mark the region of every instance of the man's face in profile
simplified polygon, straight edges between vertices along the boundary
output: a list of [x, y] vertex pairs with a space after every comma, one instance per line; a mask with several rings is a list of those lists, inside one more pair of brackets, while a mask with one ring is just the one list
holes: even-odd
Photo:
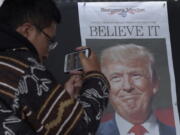
[[151, 110], [151, 104], [152, 96], [156, 93], [156, 89], [155, 85], [152, 80], [152, 75], [150, 66], [148, 61], [142, 58], [137, 58], [129, 61], [117, 62], [107, 62], [105, 68], [104, 73], [108, 79], [111, 85], [110, 96], [110, 100], [115, 110], [125, 119], [133, 123], [139, 123], [144, 122], [147, 118]]

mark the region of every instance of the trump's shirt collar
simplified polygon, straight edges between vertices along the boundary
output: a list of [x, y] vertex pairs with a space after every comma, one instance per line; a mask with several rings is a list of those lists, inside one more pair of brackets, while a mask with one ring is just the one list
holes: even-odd
[[[130, 129], [134, 126], [133, 124], [127, 121], [120, 116], [116, 113], [115, 114], [115, 119], [120, 135], [133, 135], [133, 133], [129, 134], [128, 133]], [[141, 125], [150, 133], [144, 134], [147, 135], [159, 135], [159, 129], [157, 121], [154, 115], [152, 114], [147, 121], [146, 121], [142, 124]]]

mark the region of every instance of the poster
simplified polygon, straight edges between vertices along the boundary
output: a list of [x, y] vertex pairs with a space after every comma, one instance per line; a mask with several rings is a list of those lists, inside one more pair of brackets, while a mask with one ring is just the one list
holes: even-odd
[[170, 38], [167, 11], [167, 3], [162, 1], [160, 2], [82, 2], [78, 3], [80, 29], [82, 45], [92, 48], [97, 54], [101, 62], [102, 71], [108, 79], [111, 85], [110, 96], [110, 100], [108, 108], [106, 109], [99, 128], [97, 134], [107, 135], [109, 134], [118, 135], [134, 135], [133, 127], [141, 125], [144, 129], [144, 135], [180, 135], [179, 122], [179, 118], [177, 106], [176, 87], [174, 73]]

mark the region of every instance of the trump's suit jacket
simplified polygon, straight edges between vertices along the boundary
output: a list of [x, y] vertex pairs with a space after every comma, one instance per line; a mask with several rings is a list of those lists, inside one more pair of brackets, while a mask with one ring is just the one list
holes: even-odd
[[[118, 130], [118, 128], [115, 121], [115, 118], [113, 118], [113, 119], [106, 122], [101, 123], [96, 134], [97, 135], [120, 135], [120, 134]], [[175, 128], [164, 124], [159, 121], [158, 122], [160, 131], [160, 135], [176, 135], [176, 133]]]

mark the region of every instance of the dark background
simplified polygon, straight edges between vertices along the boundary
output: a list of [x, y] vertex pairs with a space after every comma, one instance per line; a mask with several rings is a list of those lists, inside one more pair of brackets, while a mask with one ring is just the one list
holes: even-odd
[[[46, 64], [48, 68], [52, 73], [55, 77], [59, 83], [63, 83], [67, 80], [68, 76], [67, 74], [64, 74], [64, 56], [65, 54], [73, 51], [77, 46], [81, 46], [80, 32], [79, 25], [78, 9], [77, 4], [76, 2], [67, 2], [57, 1], [59, 9], [60, 9], [62, 16], [62, 20], [61, 24], [58, 25], [57, 38], [58, 43], [59, 41], [59, 45], [56, 50], [52, 51]], [[174, 68], [175, 74], [177, 95], [178, 103], [178, 108], [180, 112], [180, 90], [179, 92], [180, 84], [180, 70], [179, 72], [180, 66], [179, 62], [180, 56], [179, 58], [180, 52], [179, 54], [180, 36], [180, 3], [178, 0], [177, 2], [173, 1], [168, 1], [168, 13], [169, 23], [170, 33], [171, 43], [173, 58]]]

